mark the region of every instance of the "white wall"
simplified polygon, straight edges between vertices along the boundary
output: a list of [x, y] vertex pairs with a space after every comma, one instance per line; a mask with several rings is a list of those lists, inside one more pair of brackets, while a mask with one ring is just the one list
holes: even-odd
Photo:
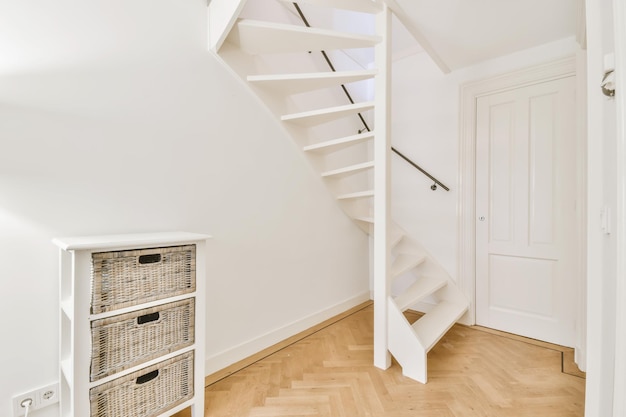
[[393, 62], [392, 119], [392, 145], [451, 188], [449, 193], [440, 188], [435, 192], [429, 188], [434, 183], [394, 154], [392, 158], [393, 170], [393, 218], [414, 237], [420, 241], [454, 278], [457, 274], [457, 208], [459, 184], [459, 88], [463, 84], [576, 54], [577, 44], [573, 38], [568, 38], [485, 62], [444, 75], [425, 53], [406, 55], [398, 50], [399, 59]]
[[[0, 416], [12, 415], [10, 396], [57, 380], [58, 352], [57, 252], [49, 240], [56, 236], [179, 230], [212, 234], [209, 252], [207, 355], [215, 360], [206, 367], [217, 366], [262, 346], [368, 297], [368, 238], [343, 214], [298, 149], [240, 82], [206, 51], [206, 1], [90, 0], [27, 1], [0, 0], [0, 248], [0, 326], [3, 330], [0, 389]], [[35, 417], [56, 416], [59, 412], [54, 407], [30, 414]]]

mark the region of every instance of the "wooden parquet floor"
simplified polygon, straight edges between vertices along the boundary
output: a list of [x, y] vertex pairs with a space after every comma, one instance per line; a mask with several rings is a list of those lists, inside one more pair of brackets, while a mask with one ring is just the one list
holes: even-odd
[[428, 384], [421, 384], [403, 376], [397, 362], [385, 372], [372, 366], [373, 307], [369, 305], [347, 317], [207, 387], [205, 417], [293, 417], [297, 416], [374, 417], [575, 417], [584, 415], [584, 378], [562, 372], [562, 351], [459, 325], [455, 325], [428, 355]]

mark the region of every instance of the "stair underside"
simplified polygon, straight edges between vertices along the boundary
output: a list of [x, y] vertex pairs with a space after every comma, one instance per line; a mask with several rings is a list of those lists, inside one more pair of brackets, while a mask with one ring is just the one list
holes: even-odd
[[287, 95], [300, 93], [324, 88], [340, 86], [341, 85], [373, 78], [376, 74], [376, 71], [347, 71], [345, 72], [332, 72], [310, 73], [287, 74], [267, 75], [256, 75], [247, 77], [248, 82], [265, 89], [270, 89], [276, 92]]
[[432, 349], [439, 340], [456, 322], [468, 310], [466, 305], [459, 304], [448, 301], [441, 301], [435, 308], [415, 322], [412, 326], [426, 352]]
[[237, 45], [245, 52], [251, 54], [261, 54], [286, 53], [343, 49], [368, 48], [375, 46], [381, 39], [377, 36], [350, 34], [329, 30], [312, 28], [246, 19], [238, 22], [229, 35], [229, 40]]
[[[299, 0], [298, 3], [305, 3], [312, 4], [319, 6], [353, 11], [358, 12], [374, 14], [380, 12], [382, 8], [381, 4], [370, 0]], [[292, 3], [292, 0], [280, 0], [286, 3]]]
[[364, 133], [341, 138], [331, 140], [310, 145], [303, 148], [305, 152], [315, 152], [319, 153], [336, 151], [374, 138], [374, 131]]
[[374, 108], [374, 102], [365, 102], [363, 103], [359, 103], [341, 106], [320, 109], [292, 114], [285, 115], [281, 117], [281, 121], [296, 123], [305, 126], [312, 126], [332, 121], [344, 117], [353, 115], [370, 110]]
[[421, 276], [400, 295], [395, 298], [394, 301], [400, 310], [404, 311], [414, 304], [435, 292], [446, 285], [448, 281], [444, 278], [441, 278], [429, 276]]

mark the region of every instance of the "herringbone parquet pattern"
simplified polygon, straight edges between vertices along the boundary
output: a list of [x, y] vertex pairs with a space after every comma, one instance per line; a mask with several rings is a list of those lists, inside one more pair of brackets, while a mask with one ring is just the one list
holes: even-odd
[[402, 376], [400, 367], [396, 363], [386, 372], [372, 366], [372, 331], [373, 308], [369, 306], [336, 323], [305, 338], [206, 388], [206, 417], [332, 416], [337, 417], [416, 417], [567, 417], [584, 416], [584, 379], [561, 372], [561, 352], [458, 325], [454, 327], [428, 355], [428, 383], [424, 385]]

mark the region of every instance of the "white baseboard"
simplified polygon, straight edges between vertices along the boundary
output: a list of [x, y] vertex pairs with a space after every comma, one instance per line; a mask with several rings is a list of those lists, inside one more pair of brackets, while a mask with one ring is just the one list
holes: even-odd
[[586, 372], [587, 370], [587, 364], [586, 355], [583, 354], [583, 350], [579, 347], [575, 346], [574, 362], [576, 363], [578, 367], [581, 371]]
[[261, 335], [255, 338], [218, 353], [206, 358], [205, 363], [205, 375], [210, 375], [227, 367], [239, 361], [249, 357], [286, 339], [310, 328], [320, 323], [344, 312], [364, 302], [370, 300], [370, 293], [367, 291], [322, 310]]

